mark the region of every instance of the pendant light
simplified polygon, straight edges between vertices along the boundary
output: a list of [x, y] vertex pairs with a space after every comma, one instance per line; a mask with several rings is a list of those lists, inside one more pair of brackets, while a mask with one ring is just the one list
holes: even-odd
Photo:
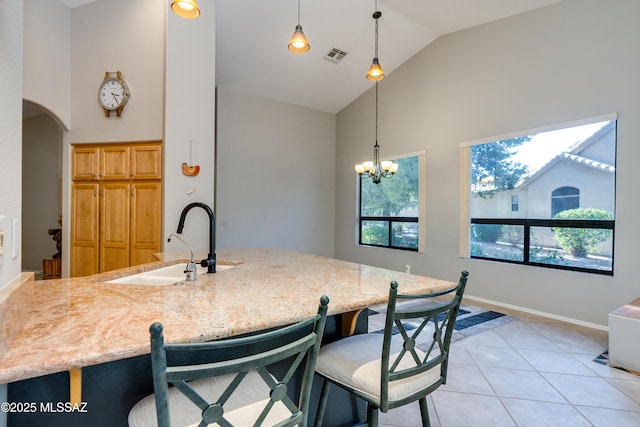
[[[366, 75], [366, 79], [376, 81], [382, 80], [385, 76], [382, 68], [379, 63], [378, 54], [378, 19], [382, 16], [381, 12], [376, 10], [373, 14], [373, 17], [375, 21], [375, 44], [374, 57], [371, 65], [369, 70]], [[376, 8], [377, 10], [377, 0], [376, 2]]]
[[370, 178], [375, 184], [379, 184], [382, 178], [391, 178], [398, 169], [399, 165], [391, 161], [380, 161], [379, 151], [380, 149], [378, 142], [378, 81], [376, 81], [375, 92], [375, 140], [373, 161], [366, 161], [360, 164], [355, 165], [355, 171], [359, 174], [361, 178]]
[[173, 0], [171, 6], [172, 11], [181, 17], [190, 19], [197, 18], [200, 14], [200, 10], [197, 4], [196, 0]]
[[310, 45], [308, 41], [303, 32], [302, 27], [300, 24], [300, 0], [298, 0], [298, 21], [296, 26], [292, 37], [288, 45], [288, 49], [293, 53], [299, 54], [305, 53], [310, 50]]

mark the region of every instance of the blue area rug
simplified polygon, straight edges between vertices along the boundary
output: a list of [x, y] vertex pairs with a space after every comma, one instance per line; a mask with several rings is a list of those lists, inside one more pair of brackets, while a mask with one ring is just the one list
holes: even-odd
[[[478, 333], [486, 331], [515, 320], [514, 318], [503, 313], [463, 304], [459, 310], [454, 329], [452, 340], [453, 341]], [[384, 326], [386, 305], [373, 307], [369, 309], [369, 333], [384, 333]], [[419, 322], [403, 322], [404, 329], [409, 330], [415, 329], [419, 324]], [[394, 325], [393, 334], [399, 333]], [[399, 308], [403, 304], [411, 304], [412, 302], [398, 304]]]

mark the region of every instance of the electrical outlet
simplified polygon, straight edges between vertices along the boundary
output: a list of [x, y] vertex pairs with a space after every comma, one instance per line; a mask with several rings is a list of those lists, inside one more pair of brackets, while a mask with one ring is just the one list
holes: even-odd
[[406, 264], [405, 267], [405, 273], [410, 274], [411, 272], [411, 266], [410, 264]]

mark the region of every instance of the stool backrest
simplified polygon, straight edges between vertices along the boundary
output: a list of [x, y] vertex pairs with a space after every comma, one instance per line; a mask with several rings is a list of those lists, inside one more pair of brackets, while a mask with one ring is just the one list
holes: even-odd
[[[202, 411], [202, 426], [215, 422], [222, 426], [234, 426], [224, 416], [225, 404], [248, 375], [256, 373], [268, 385], [269, 394], [261, 397], [268, 400], [252, 425], [260, 427], [276, 402], [281, 402], [292, 414], [281, 426], [307, 425], [312, 381], [318, 352], [324, 330], [329, 299], [323, 295], [316, 315], [298, 323], [281, 328], [247, 336], [201, 343], [168, 344], [164, 342], [163, 327], [159, 322], [150, 325], [151, 343], [151, 356], [158, 427], [170, 427], [169, 383], [181, 392]], [[227, 387], [218, 394], [215, 401], [209, 401], [190, 386], [189, 381], [222, 376], [232, 374], [234, 378]], [[270, 366], [286, 360], [289, 364], [285, 372], [274, 373]], [[306, 360], [301, 382], [291, 381], [298, 369]], [[296, 403], [288, 394], [298, 385], [300, 389]], [[206, 363], [192, 361], [207, 359]]]
[[[388, 390], [390, 382], [397, 381], [435, 369], [440, 369], [440, 377], [438, 381], [424, 386], [426, 387], [403, 400], [409, 402], [430, 393], [442, 384], [446, 383], [449, 349], [456, 319], [467, 282], [468, 272], [463, 270], [456, 286], [444, 291], [419, 295], [406, 295], [398, 294], [398, 282], [391, 282], [384, 332], [381, 369], [381, 400], [380, 410], [388, 411]], [[398, 308], [397, 304], [400, 300], [409, 301]], [[402, 346], [397, 345], [398, 337], [402, 338]], [[393, 406], [399, 406], [396, 401]]]

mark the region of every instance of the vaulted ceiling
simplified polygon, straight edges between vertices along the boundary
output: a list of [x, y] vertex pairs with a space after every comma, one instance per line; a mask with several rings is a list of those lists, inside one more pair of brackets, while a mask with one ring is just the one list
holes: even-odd
[[[291, 54], [286, 47], [298, 21], [297, 0], [214, 0], [198, 0], [202, 14], [216, 13], [216, 84], [252, 94], [332, 113], [337, 113], [373, 85], [365, 76], [374, 55], [374, 22], [372, 15], [376, 8], [383, 13], [379, 21], [379, 61], [387, 75], [434, 40], [443, 35], [552, 4], [562, 0], [300, 0], [300, 23], [311, 45], [311, 50], [304, 54]], [[346, 56], [338, 63], [324, 59], [333, 48], [346, 52]], [[77, 7], [95, 0], [60, 0], [69, 7]]]

